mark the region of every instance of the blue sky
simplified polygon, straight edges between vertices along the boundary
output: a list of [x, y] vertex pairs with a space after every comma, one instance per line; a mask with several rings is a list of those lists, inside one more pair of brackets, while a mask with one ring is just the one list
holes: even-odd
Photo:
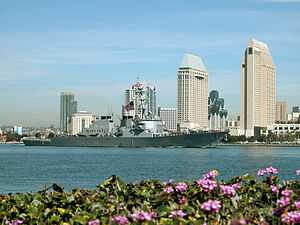
[[243, 52], [250, 38], [253, 37], [268, 44], [277, 68], [277, 99], [289, 101], [289, 105], [300, 105], [299, 92], [300, 76], [299, 72], [300, 54], [300, 0], [213, 0], [209, 1], [193, 0], [118, 0], [102, 1], [64, 0], [34, 1], [0, 0], [0, 125], [14, 124], [39, 126], [58, 125], [59, 117], [59, 92], [64, 91], [73, 91], [79, 103], [79, 109], [99, 114], [106, 113], [111, 107], [116, 113], [120, 113], [124, 97], [124, 91], [138, 77], [155, 85], [158, 91], [158, 104], [162, 106], [176, 106], [176, 72], [184, 53], [191, 52], [201, 56], [209, 72], [209, 89], [217, 89], [224, 98], [230, 115], [237, 115], [239, 111], [239, 85], [240, 75], [239, 66]]

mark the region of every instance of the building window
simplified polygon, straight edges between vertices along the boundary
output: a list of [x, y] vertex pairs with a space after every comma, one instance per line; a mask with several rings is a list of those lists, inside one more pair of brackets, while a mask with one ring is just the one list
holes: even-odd
[[249, 47], [248, 50], [248, 54], [251, 55], [253, 54], [253, 48]]

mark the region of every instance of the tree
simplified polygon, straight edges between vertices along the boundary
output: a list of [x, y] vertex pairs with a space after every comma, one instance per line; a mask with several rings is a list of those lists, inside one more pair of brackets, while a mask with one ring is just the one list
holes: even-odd
[[261, 136], [257, 137], [257, 141], [260, 142], [266, 142], [267, 138], [267, 136], [265, 135], [259, 135]]
[[15, 133], [10, 133], [12, 132], [6, 134], [6, 142], [16, 141], [20, 141], [21, 140], [21, 136]]
[[234, 143], [239, 142], [246, 141], [246, 137], [244, 135], [240, 136], [233, 136], [229, 134], [227, 136], [227, 141], [225, 142], [230, 143]]
[[252, 137], [248, 137], [247, 140], [249, 142], [254, 142], [256, 140], [254, 136], [250, 136]]

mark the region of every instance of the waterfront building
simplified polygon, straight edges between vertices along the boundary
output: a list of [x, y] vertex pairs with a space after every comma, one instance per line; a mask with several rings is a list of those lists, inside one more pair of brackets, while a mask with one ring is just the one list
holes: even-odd
[[166, 129], [172, 131], [176, 131], [177, 129], [177, 112], [176, 108], [168, 108], [158, 107], [158, 115], [163, 122]]
[[294, 134], [298, 133], [300, 136], [300, 124], [298, 123], [285, 123], [283, 124], [274, 124], [270, 126], [268, 126], [266, 134], [271, 133], [278, 135], [293, 134]]
[[71, 115], [71, 117], [69, 125], [69, 134], [72, 135], [76, 135], [79, 133], [81, 133], [84, 129], [88, 129], [95, 119], [95, 116], [92, 114], [85, 111], [81, 111]]
[[226, 120], [228, 115], [228, 111], [224, 109], [224, 100], [223, 98], [219, 98], [219, 93], [217, 90], [213, 90], [209, 93], [208, 104], [208, 117], [209, 129], [212, 130], [222, 130], [226, 129]]
[[177, 116], [178, 128], [181, 130], [208, 130], [208, 73], [206, 68], [201, 58], [198, 56], [190, 54], [185, 54], [183, 58], [182, 62], [178, 70], [177, 77]]
[[293, 106], [292, 108], [292, 112], [288, 114], [287, 118], [288, 122], [293, 123], [300, 123], [300, 111], [299, 106]]
[[289, 114], [288, 115], [288, 121], [292, 123], [300, 123], [300, 112], [293, 112]]
[[243, 135], [240, 128], [240, 121], [238, 116], [236, 119], [228, 119], [226, 122], [226, 127], [228, 130], [230, 135], [233, 136], [238, 136]]
[[156, 117], [157, 116], [156, 103], [156, 88], [153, 86], [144, 82], [136, 82], [136, 83], [132, 85], [129, 89], [125, 90], [125, 103], [122, 107], [122, 114], [124, 117], [128, 117], [144, 119], [152, 119]]
[[77, 112], [77, 101], [74, 100], [74, 94], [69, 92], [62, 92], [60, 96], [60, 126], [61, 132], [66, 133], [68, 132], [68, 125], [70, 122], [71, 115]]
[[22, 126], [14, 126], [13, 131], [14, 133], [21, 136], [22, 134]]
[[269, 48], [265, 43], [252, 39], [249, 42], [242, 59], [241, 66], [241, 83], [240, 98], [241, 128], [245, 136], [255, 136], [259, 135], [261, 129], [274, 124], [276, 111], [276, 87], [275, 81], [276, 71]]
[[287, 115], [288, 115], [287, 111], [288, 105], [287, 107], [287, 102], [281, 101], [277, 101], [276, 104], [276, 116], [275, 121], [278, 122], [287, 122]]

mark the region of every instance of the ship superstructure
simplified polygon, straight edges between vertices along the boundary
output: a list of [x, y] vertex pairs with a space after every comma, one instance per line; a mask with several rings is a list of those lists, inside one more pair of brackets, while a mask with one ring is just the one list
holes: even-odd
[[139, 82], [139, 81], [132, 85], [130, 89], [125, 90], [125, 103], [122, 108], [122, 116], [127, 118], [131, 117], [137, 119], [152, 119], [156, 118], [157, 114], [156, 107], [156, 88], [153, 86], [144, 82]]

